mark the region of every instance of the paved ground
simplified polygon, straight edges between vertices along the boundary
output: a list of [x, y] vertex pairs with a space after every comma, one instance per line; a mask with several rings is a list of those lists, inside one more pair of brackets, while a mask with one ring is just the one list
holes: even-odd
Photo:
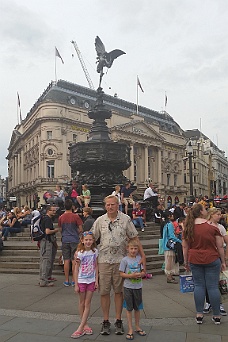
[[[78, 299], [72, 287], [66, 288], [62, 285], [63, 280], [63, 276], [57, 276], [58, 279], [53, 288], [40, 288], [38, 285], [38, 276], [32, 275], [12, 275], [0, 274], [0, 289], [1, 293], [0, 310], [0, 342], [63, 342], [72, 341], [70, 335], [76, 330], [79, 319], [77, 306], [78, 304]], [[223, 317], [221, 326], [216, 326], [211, 321], [211, 314], [207, 315], [203, 324], [199, 326], [195, 323], [194, 319], [195, 313], [192, 293], [184, 294], [180, 293], [179, 289], [179, 285], [167, 284], [164, 276], [156, 276], [151, 279], [143, 281], [144, 310], [141, 316], [142, 327], [147, 333], [147, 337], [141, 337], [135, 334], [134, 341], [173, 342], [192, 342], [199, 341], [228, 342], [228, 317]], [[95, 293], [93, 299], [91, 309], [91, 316], [89, 322], [94, 331], [93, 336], [84, 336], [79, 339], [87, 342], [91, 340], [102, 341], [126, 341], [125, 335], [121, 336], [115, 336], [112, 323], [112, 331], [111, 336], [102, 336], [99, 334], [102, 318], [102, 314], [100, 306], [99, 293]], [[111, 323], [114, 322], [114, 311], [112, 304], [111, 311]], [[125, 330], [127, 330], [125, 313], [123, 313]], [[228, 303], [224, 306], [228, 311]]]

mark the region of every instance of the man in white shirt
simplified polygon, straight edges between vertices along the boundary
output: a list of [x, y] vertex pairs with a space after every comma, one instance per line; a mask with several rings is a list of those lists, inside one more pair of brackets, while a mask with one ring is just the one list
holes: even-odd
[[149, 183], [148, 188], [145, 190], [144, 195], [144, 201], [151, 201], [153, 205], [153, 207], [155, 207], [159, 204], [158, 199], [158, 194], [154, 188], [152, 183]]

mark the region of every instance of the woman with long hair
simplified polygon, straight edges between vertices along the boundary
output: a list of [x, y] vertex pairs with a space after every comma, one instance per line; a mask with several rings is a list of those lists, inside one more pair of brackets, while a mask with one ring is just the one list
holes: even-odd
[[171, 239], [176, 242], [180, 242], [181, 244], [181, 240], [176, 237], [174, 231], [174, 227], [170, 219], [171, 219], [173, 215], [170, 211], [166, 210], [163, 216], [165, 220], [163, 228], [163, 247], [165, 259], [165, 273], [167, 277], [167, 283], [177, 284], [179, 282], [175, 280], [174, 275], [179, 273], [179, 263], [174, 262], [176, 261], [175, 251], [167, 247], [167, 243], [169, 239]]
[[220, 293], [218, 287], [219, 278], [221, 270], [225, 270], [226, 268], [223, 245], [223, 239], [218, 228], [210, 224], [207, 220], [207, 212], [205, 208], [202, 204], [195, 204], [188, 213], [185, 221], [182, 242], [185, 265], [186, 271], [192, 271], [194, 282], [194, 296], [196, 311], [196, 320], [197, 324], [203, 324], [203, 313], [206, 291], [207, 289], [213, 312], [212, 321], [216, 324], [220, 324]]
[[[209, 223], [216, 226], [219, 230], [223, 238], [226, 245], [226, 253], [225, 260], [227, 264], [228, 256], [228, 236], [226, 230], [223, 225], [219, 223], [221, 218], [221, 210], [222, 209], [213, 207], [208, 210], [208, 216], [207, 218]], [[207, 290], [206, 293], [206, 303], [203, 312], [204, 313], [206, 314], [210, 312], [212, 308], [211, 307], [210, 301]], [[221, 316], [226, 316], [227, 314], [221, 302], [220, 305], [220, 312]]]

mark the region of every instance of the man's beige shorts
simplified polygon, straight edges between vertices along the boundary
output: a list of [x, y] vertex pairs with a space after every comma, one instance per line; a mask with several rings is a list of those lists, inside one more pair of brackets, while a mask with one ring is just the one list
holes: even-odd
[[131, 205], [135, 204], [134, 203], [133, 199], [131, 198], [123, 198], [123, 201], [124, 205], [128, 205], [128, 203]]
[[123, 281], [124, 279], [120, 276], [119, 267], [119, 263], [115, 264], [103, 263], [99, 263], [99, 285], [100, 295], [103, 295], [110, 294], [111, 290], [111, 287], [113, 287], [114, 293], [119, 293], [123, 292]]

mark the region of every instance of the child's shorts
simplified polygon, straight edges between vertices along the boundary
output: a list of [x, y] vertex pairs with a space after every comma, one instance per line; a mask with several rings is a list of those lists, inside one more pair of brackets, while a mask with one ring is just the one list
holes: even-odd
[[124, 287], [124, 300], [123, 307], [128, 311], [136, 310], [135, 311], [141, 310], [143, 309], [142, 294], [142, 288], [138, 289], [133, 289]]
[[96, 290], [95, 286], [95, 282], [93, 282], [89, 284], [85, 283], [78, 283], [79, 288], [80, 292], [84, 292], [88, 291], [93, 292]]

